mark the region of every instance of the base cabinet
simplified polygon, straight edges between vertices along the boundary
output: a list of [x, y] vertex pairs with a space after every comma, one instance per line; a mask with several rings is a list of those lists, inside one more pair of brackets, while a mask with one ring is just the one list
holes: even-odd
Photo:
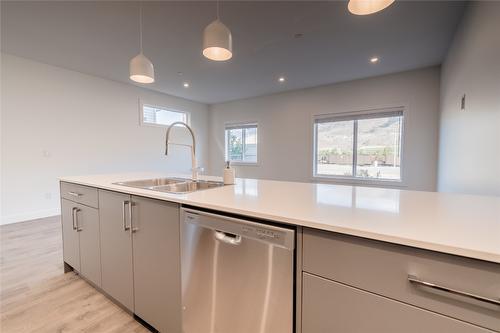
[[395, 333], [447, 332], [462, 333], [486, 333], [491, 331], [441, 315], [364, 291], [316, 276], [303, 272], [302, 321], [302, 333], [320, 333], [331, 332], [354, 333], [372, 332]]
[[132, 204], [133, 251], [134, 295], [135, 314], [161, 332], [172, 333], [181, 332], [181, 292], [180, 269], [180, 232], [179, 228], [180, 218], [180, 208], [177, 204], [145, 198], [132, 196]]
[[99, 221], [99, 214], [97, 209], [80, 205], [79, 210], [74, 211], [76, 215], [75, 217], [80, 237], [80, 273], [88, 280], [95, 284], [96, 286], [101, 287], [101, 264], [100, 260]]
[[99, 218], [99, 211], [95, 208], [86, 206], [66, 199], [62, 199], [62, 215], [63, 237], [63, 253], [64, 261], [72, 267], [88, 280], [100, 288], [101, 284], [101, 275], [100, 244], [99, 235], [100, 231]]
[[130, 223], [131, 199], [130, 195], [109, 191], [99, 190], [99, 201], [101, 225], [100, 237], [101, 243], [102, 283], [102, 289], [109, 295], [133, 313], [134, 310], [133, 275], [132, 242], [132, 231], [130, 227]]
[[135, 196], [109, 191], [99, 190], [99, 205], [101, 225], [100, 237], [101, 243], [102, 273], [102, 289], [109, 295], [121, 304], [160, 332], [177, 333], [181, 331], [181, 290], [180, 279], [179, 220], [180, 208], [178, 204]]
[[[303, 239], [303, 271], [362, 290], [423, 309], [494, 331], [500, 333], [500, 306], [466, 295], [477, 295], [496, 300], [500, 294], [500, 265], [492, 263], [424, 250], [334, 233], [304, 228]], [[444, 287], [440, 290], [426, 286], [423, 282], [435, 284]], [[411, 282], [410, 278], [416, 279], [422, 283]], [[447, 289], [458, 291], [453, 293]]]
[[74, 215], [76, 207], [74, 203], [65, 199], [61, 199], [61, 219], [62, 223], [63, 245], [63, 258], [65, 262], [77, 271], [80, 271], [80, 248], [79, 235], [76, 229]]

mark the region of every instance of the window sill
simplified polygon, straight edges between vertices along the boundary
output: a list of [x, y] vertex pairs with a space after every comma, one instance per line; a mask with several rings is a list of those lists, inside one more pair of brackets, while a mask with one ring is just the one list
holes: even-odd
[[230, 164], [233, 166], [259, 166], [259, 163], [257, 162], [250, 162], [234, 161], [230, 161]]
[[399, 188], [403, 188], [407, 187], [406, 183], [401, 180], [390, 180], [368, 179], [363, 179], [351, 177], [341, 177], [318, 175], [314, 175], [311, 180], [313, 182], [338, 183], [336, 184], [359, 186], [373, 186], [378, 187]]
[[[154, 127], [161, 128], [165, 129], [170, 127], [171, 125], [172, 124], [167, 125], [165, 124], [151, 123], [145, 122], [141, 122], [141, 126], [148, 127]], [[189, 122], [186, 122], [187, 125], [191, 126]]]

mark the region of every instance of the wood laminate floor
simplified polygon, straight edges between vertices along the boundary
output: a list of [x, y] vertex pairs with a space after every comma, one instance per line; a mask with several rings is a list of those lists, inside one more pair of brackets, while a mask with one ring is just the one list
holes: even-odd
[[0, 226], [0, 333], [35, 332], [149, 332], [130, 315], [112, 302], [73, 272], [63, 274], [61, 223], [59, 216]]

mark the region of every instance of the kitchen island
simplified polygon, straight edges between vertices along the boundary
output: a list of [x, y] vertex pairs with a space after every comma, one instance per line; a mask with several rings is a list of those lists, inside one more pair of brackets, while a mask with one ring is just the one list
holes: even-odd
[[[297, 230], [296, 249], [295, 331], [307, 333], [333, 331], [380, 331], [389, 332], [403, 329], [407, 332], [430, 332], [500, 332], [500, 198], [350, 186], [302, 183], [237, 178], [237, 184], [184, 194], [171, 194], [115, 184], [124, 181], [165, 177], [154, 173], [79, 176], [61, 178], [61, 193], [63, 204], [63, 226], [64, 242], [76, 244], [74, 235], [65, 231], [64, 203], [69, 203], [67, 211], [68, 229], [78, 230], [78, 211], [88, 206], [93, 236], [80, 231], [78, 248], [65, 246], [65, 261], [67, 268], [77, 270], [89, 281], [131, 312], [161, 331], [181, 331], [181, 315], [180, 265], [178, 237], [181, 206], [256, 220], [293, 226]], [[160, 264], [155, 267], [168, 278], [154, 282], [169, 286], [165, 292], [175, 295], [168, 304], [146, 304], [158, 290], [144, 286], [144, 294], [152, 293], [150, 298], [131, 294], [121, 300], [113, 287], [108, 292], [105, 281], [117, 279], [122, 275], [105, 276], [106, 262], [115, 263], [114, 255], [106, 256], [118, 245], [107, 242], [123, 242], [111, 231], [104, 240], [103, 233], [113, 220], [126, 231], [135, 229], [131, 218], [128, 226], [126, 219], [128, 209], [135, 220], [155, 220], [160, 215], [169, 216], [170, 229], [162, 231], [171, 237], [157, 250], [148, 247], [152, 240], [134, 240], [134, 251], [143, 248], [143, 253], [134, 253], [121, 266], [150, 259], [167, 258], [172, 262], [162, 269]], [[142, 290], [138, 277], [148, 278], [147, 271], [152, 268], [142, 264], [141, 270], [130, 274], [129, 284], [121, 289]], [[96, 259], [86, 275], [82, 265], [79, 270], [66, 260], [66, 253], [72, 249], [69, 258], [84, 265], [84, 251]], [[169, 315], [150, 314], [162, 306]], [[135, 200], [142, 208], [132, 213]], [[157, 211], [152, 217], [147, 214], [148, 209]], [[119, 253], [133, 251], [124, 246]], [[137, 311], [141, 301], [144, 313]], [[73, 192], [80, 196], [68, 196], [66, 192]], [[81, 201], [84, 197], [91, 198], [87, 203]], [[158, 233], [152, 232], [150, 237], [158, 237]], [[159, 221], [155, 221], [161, 227], [166, 227]], [[361, 311], [366, 317], [357, 317]], [[156, 207], [155, 202], [164, 204]]]

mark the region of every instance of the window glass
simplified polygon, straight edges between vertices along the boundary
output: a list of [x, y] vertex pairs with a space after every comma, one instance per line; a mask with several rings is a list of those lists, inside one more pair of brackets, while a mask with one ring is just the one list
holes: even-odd
[[187, 123], [187, 113], [148, 105], [143, 105], [142, 112], [142, 123], [147, 124], [161, 125], [168, 126], [175, 122], [179, 121]]
[[257, 125], [253, 124], [248, 124], [250, 125], [232, 126], [226, 129], [225, 147], [226, 155], [226, 160], [236, 162], [253, 163], [257, 163], [257, 150], [258, 144]]
[[344, 116], [321, 118], [315, 120], [315, 176], [358, 178], [363, 179], [401, 180], [401, 146], [403, 126], [403, 111], [392, 111], [390, 112], [373, 113], [362, 115]]
[[242, 161], [243, 159], [243, 129], [230, 129], [232, 130], [228, 130], [228, 152], [229, 160], [232, 161]]
[[369, 119], [362, 119], [358, 120], [357, 158], [356, 161], [356, 176], [364, 178], [376, 178], [397, 180], [400, 179], [400, 160], [401, 126], [402, 116], [396, 116], [394, 117], [389, 117]]
[[349, 121], [328, 122], [317, 124], [317, 172], [318, 175], [353, 176], [353, 141], [354, 121]]

